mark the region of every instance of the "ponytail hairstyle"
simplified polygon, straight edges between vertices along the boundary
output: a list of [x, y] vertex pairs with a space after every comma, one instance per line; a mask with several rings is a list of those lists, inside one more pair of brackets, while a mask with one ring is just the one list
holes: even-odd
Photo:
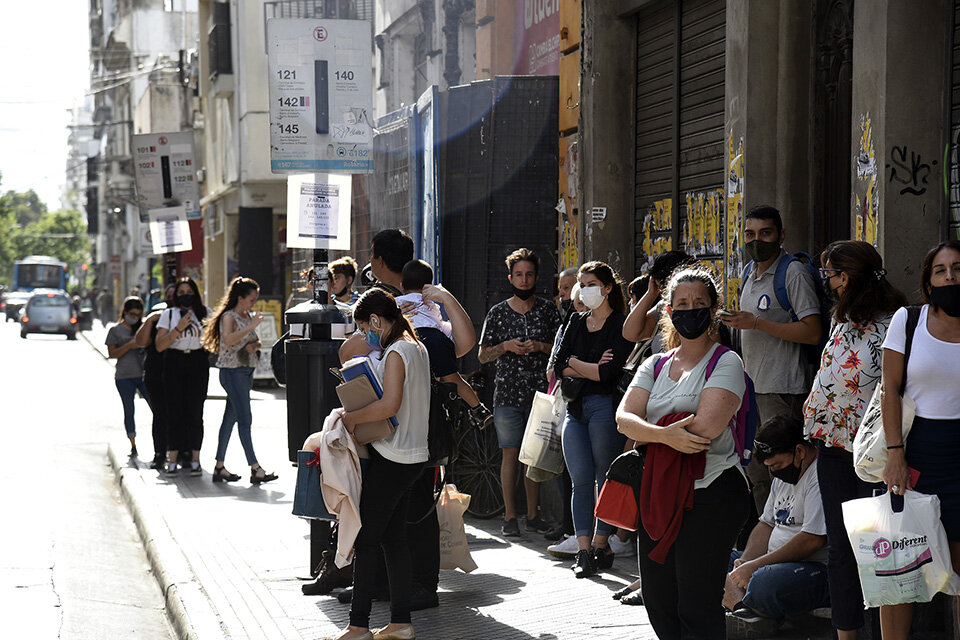
[[380, 343], [384, 351], [393, 343], [402, 338], [405, 333], [416, 342], [417, 338], [415, 331], [407, 318], [401, 312], [394, 297], [380, 288], [371, 288], [359, 297], [353, 312], [354, 321], [368, 322], [373, 314], [393, 323], [389, 331], [381, 327]]
[[599, 261], [592, 261], [586, 263], [579, 268], [578, 276], [585, 273], [589, 273], [595, 276], [604, 286], [608, 285], [612, 285], [611, 291], [608, 295], [608, 302], [614, 311], [626, 316], [627, 310], [623, 290], [623, 283], [619, 276], [610, 266], [603, 262]]
[[215, 312], [204, 321], [204, 329], [202, 341], [203, 346], [209, 353], [219, 353], [221, 344], [221, 335], [220, 322], [224, 314], [228, 311], [235, 309], [240, 298], [248, 297], [253, 291], [259, 291], [259, 285], [253, 279], [237, 276], [230, 283], [227, 292], [219, 302]]
[[[139, 296], [129, 296], [123, 301], [118, 322], [123, 320], [126, 313], [132, 309], [137, 309], [143, 312], [144, 308], [143, 302]], [[141, 319], [131, 328], [135, 332], [138, 330], [142, 323], [143, 318], [141, 314]]]
[[848, 281], [832, 311], [833, 319], [838, 322], [849, 321], [857, 325], [864, 325], [907, 305], [907, 300], [904, 294], [898, 290], [886, 279], [881, 256], [871, 243], [853, 240], [843, 240], [834, 242], [827, 246], [821, 254], [820, 259], [821, 265], [847, 274]]
[[[712, 272], [699, 264], [685, 267], [673, 273], [669, 280], [663, 293], [663, 298], [672, 309], [673, 298], [679, 284], [700, 282], [705, 288], [708, 295], [711, 309], [718, 309], [720, 302], [719, 288]], [[660, 315], [659, 325], [664, 337], [664, 344], [667, 350], [679, 347], [681, 342], [680, 336], [673, 326], [670, 315], [665, 312]], [[714, 317], [707, 332], [710, 338], [716, 342], [721, 342], [719, 323], [718, 319]]]

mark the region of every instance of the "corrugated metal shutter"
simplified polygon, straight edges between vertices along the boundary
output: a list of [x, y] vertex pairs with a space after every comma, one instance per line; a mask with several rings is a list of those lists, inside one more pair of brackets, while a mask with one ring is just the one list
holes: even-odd
[[[683, 248], [689, 238], [694, 241], [686, 248], [706, 258], [722, 258], [722, 190], [724, 170], [725, 26], [725, 0], [665, 0], [651, 4], [638, 14], [635, 210], [636, 222], [636, 267], [638, 272], [647, 267], [654, 256], [670, 248]], [[688, 217], [697, 219], [696, 229], [684, 234]], [[713, 217], [714, 222], [706, 224], [704, 215]]]
[[951, 75], [952, 81], [949, 143], [950, 147], [949, 156], [949, 182], [948, 219], [947, 238], [960, 240], [960, 0], [954, 0], [954, 10], [951, 61]]

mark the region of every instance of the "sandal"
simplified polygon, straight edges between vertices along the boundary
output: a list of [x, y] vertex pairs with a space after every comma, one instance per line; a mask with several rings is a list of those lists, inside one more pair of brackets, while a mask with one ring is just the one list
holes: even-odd
[[212, 481], [216, 483], [223, 482], [234, 482], [239, 480], [241, 476], [231, 473], [224, 467], [216, 467], [212, 474]]
[[[257, 485], [275, 480], [279, 477], [273, 473], [268, 473], [263, 470], [263, 468], [258, 466], [256, 469], [252, 469], [251, 472], [250, 482]], [[263, 473], [259, 476], [258, 472]]]

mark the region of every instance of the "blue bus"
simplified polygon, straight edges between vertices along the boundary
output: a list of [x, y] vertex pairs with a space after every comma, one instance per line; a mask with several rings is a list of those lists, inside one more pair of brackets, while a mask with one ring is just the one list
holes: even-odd
[[54, 258], [46, 256], [31, 256], [16, 262], [14, 266], [12, 287], [12, 291], [31, 291], [37, 288], [46, 288], [60, 290], [66, 290], [67, 282], [67, 265]]

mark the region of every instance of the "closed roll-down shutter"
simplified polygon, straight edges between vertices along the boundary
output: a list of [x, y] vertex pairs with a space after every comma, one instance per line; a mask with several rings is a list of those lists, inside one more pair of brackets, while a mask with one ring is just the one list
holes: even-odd
[[950, 119], [949, 148], [949, 195], [948, 206], [949, 210], [946, 230], [948, 239], [960, 240], [960, 0], [954, 0], [953, 37], [951, 55], [951, 78], [952, 82]]
[[724, 162], [725, 29], [726, 0], [662, 0], [647, 7], [637, 15], [636, 154], [635, 199], [637, 272], [647, 269], [657, 255], [679, 247], [710, 262], [718, 274], [722, 273], [724, 202], [723, 190]]

